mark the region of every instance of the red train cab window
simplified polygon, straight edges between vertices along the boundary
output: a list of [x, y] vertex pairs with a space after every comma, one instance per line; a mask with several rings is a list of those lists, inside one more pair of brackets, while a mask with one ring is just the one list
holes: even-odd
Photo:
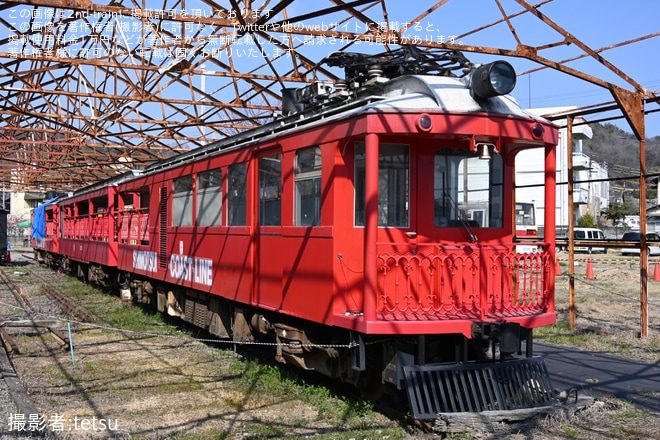
[[321, 202], [321, 174], [322, 164], [321, 151], [319, 147], [312, 147], [301, 150], [296, 153], [295, 166], [295, 177], [294, 175], [295, 188], [294, 224], [297, 226], [316, 226], [320, 225]]
[[197, 187], [197, 212], [196, 221], [198, 226], [222, 226], [222, 171], [218, 169], [199, 173], [197, 177], [198, 182]]
[[499, 228], [503, 227], [503, 161], [499, 154], [493, 154], [489, 160], [480, 159], [477, 154], [467, 150], [442, 149], [435, 155], [434, 174], [434, 223], [436, 227], [462, 227], [466, 222], [472, 227]]
[[[378, 225], [384, 227], [409, 227], [410, 183], [409, 145], [382, 143], [379, 148], [378, 217]], [[366, 189], [365, 184], [365, 147], [363, 142], [356, 142], [355, 153], [355, 226], [365, 226]]]

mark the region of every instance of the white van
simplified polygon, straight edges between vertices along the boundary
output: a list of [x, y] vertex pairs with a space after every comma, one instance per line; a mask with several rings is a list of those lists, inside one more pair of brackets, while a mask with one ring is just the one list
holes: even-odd
[[[591, 241], [604, 240], [606, 239], [604, 233], [600, 229], [594, 228], [574, 228], [574, 240], [580, 240]], [[590, 254], [594, 252], [598, 252], [607, 253], [607, 247], [581, 246], [575, 246], [574, 249], [575, 252], [586, 252]]]

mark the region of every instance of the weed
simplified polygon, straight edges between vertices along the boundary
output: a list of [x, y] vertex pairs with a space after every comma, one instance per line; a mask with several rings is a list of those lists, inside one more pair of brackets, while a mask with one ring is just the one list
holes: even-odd
[[622, 406], [621, 411], [617, 413], [616, 417], [622, 420], [626, 420], [633, 419], [640, 416], [640, 412], [635, 406], [628, 402], [623, 402]]
[[474, 436], [469, 433], [466, 431], [467, 432], [455, 433], [451, 433], [447, 434], [447, 439], [456, 440], [474, 440]]
[[222, 440], [226, 439], [230, 437], [230, 433], [226, 431], [218, 429], [211, 429], [201, 434], [183, 434], [175, 435], [171, 438], [174, 440]]
[[254, 360], [245, 360], [240, 381], [240, 388], [244, 396], [244, 400], [235, 400], [231, 403], [236, 407], [243, 407], [248, 401], [254, 404], [280, 400], [284, 398], [297, 400], [313, 408], [318, 416], [329, 422], [344, 423], [359, 423], [374, 416], [373, 405], [366, 401], [358, 399], [347, 399], [337, 395], [327, 387], [308, 383], [303, 380], [297, 371], [292, 371], [285, 368], [262, 364]]
[[645, 434], [643, 430], [637, 429], [633, 427], [623, 426], [617, 426], [610, 429], [610, 431], [614, 438], [623, 439], [635, 439], [642, 438]]
[[544, 340], [553, 343], [580, 346], [585, 346], [587, 342], [591, 337], [591, 335], [583, 330], [575, 329], [571, 329], [567, 323], [558, 323], [553, 325], [539, 328], [535, 330], [534, 336], [541, 340]]

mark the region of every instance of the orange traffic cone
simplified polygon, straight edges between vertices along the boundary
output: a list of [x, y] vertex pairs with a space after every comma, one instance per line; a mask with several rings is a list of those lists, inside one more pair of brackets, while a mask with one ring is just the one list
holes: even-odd
[[594, 273], [593, 266], [591, 258], [588, 258], [587, 263], [586, 275], [586, 279], [590, 279], [588, 280], [594, 279]]
[[561, 275], [562, 273], [562, 271], [559, 258], [556, 258], [556, 262], [555, 275]]
[[653, 280], [656, 281], [660, 281], [660, 269], [658, 261], [655, 261], [654, 269], [654, 273]]

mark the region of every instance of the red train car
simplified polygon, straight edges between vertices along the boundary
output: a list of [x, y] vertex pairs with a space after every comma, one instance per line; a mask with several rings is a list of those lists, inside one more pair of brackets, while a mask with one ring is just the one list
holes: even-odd
[[[118, 251], [117, 229], [118, 224], [115, 209], [118, 189], [115, 183], [106, 182], [101, 186], [88, 188], [58, 202], [60, 221], [59, 246], [61, 257], [59, 263], [63, 270], [70, 271], [73, 260], [80, 276], [84, 277], [91, 282], [107, 286], [116, 284], [112, 278], [116, 272]], [[82, 273], [83, 267], [87, 272]]]
[[[261, 127], [159, 163], [116, 185], [115, 240], [118, 262], [90, 251], [74, 260], [83, 265], [99, 264], [108, 274], [115, 268], [122, 293], [235, 342], [273, 341], [277, 359], [357, 385], [374, 397], [384, 391], [406, 390], [415, 417], [434, 417], [438, 411], [491, 409], [523, 402], [506, 396], [500, 380], [487, 380], [499, 374], [522, 378], [516, 389], [534, 381], [533, 404], [550, 399], [551, 389], [539, 363], [532, 358], [532, 329], [554, 323], [554, 211], [556, 126], [524, 111], [507, 94], [515, 83], [515, 73], [508, 63], [498, 62], [476, 68], [455, 51], [440, 54], [453, 65], [447, 69], [435, 56], [427, 66], [442, 70], [438, 76], [418, 67], [419, 51], [408, 51], [404, 57], [363, 57], [349, 53], [328, 58], [330, 64], [344, 66], [348, 78], [344, 84], [315, 83], [284, 95], [297, 98], [283, 104], [284, 115]], [[545, 242], [536, 243], [537, 253], [516, 253], [514, 181], [515, 154], [530, 147], [545, 150]], [[114, 189], [86, 192], [91, 207], [100, 196], [110, 202]], [[464, 385], [456, 388], [439, 378], [448, 371]], [[522, 350], [524, 341], [527, 360], [508, 361]], [[63, 207], [85, 202], [76, 197], [59, 204]], [[514, 375], [500, 369], [500, 365], [518, 366]], [[454, 76], [452, 69], [471, 71], [462, 78]], [[500, 362], [495, 362], [494, 348], [500, 348]], [[84, 242], [96, 250], [101, 243]]]

